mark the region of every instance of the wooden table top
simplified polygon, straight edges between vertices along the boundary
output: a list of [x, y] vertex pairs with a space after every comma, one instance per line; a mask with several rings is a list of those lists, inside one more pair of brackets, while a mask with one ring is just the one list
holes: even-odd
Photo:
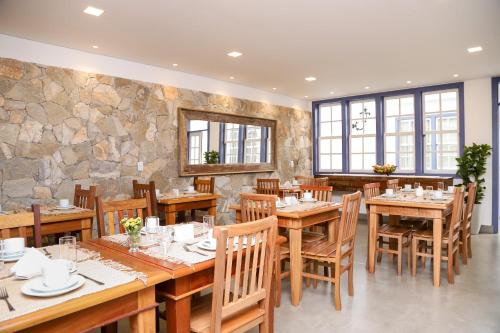
[[[341, 203], [331, 203], [331, 204], [309, 210], [303, 211], [287, 212], [277, 209], [276, 215], [279, 217], [295, 219], [299, 219], [318, 214], [326, 212], [338, 210], [343, 207]], [[232, 209], [236, 211], [240, 211], [241, 209], [240, 205], [234, 204], [229, 206], [229, 209]]]
[[442, 200], [437, 201], [430, 198], [424, 197], [418, 197], [418, 198], [411, 194], [407, 194], [400, 198], [394, 198], [394, 199], [381, 196], [378, 196], [365, 201], [367, 205], [387, 206], [406, 207], [417, 208], [436, 209], [440, 209], [444, 210], [449, 208], [453, 203], [453, 195], [444, 196]]
[[93, 218], [95, 215], [95, 210], [90, 210], [86, 209], [78, 212], [73, 212], [53, 214], [41, 214], [41, 222], [44, 223], [57, 222], [71, 220], [77, 220], [82, 219]]
[[197, 193], [196, 195], [190, 196], [169, 197], [167, 198], [159, 198], [157, 199], [158, 203], [163, 204], [173, 204], [180, 203], [193, 202], [205, 200], [210, 200], [215, 199], [222, 198], [222, 195], [218, 194], [206, 193]]
[[150, 286], [155, 285], [173, 278], [170, 274], [164, 270], [160, 269], [154, 265], [149, 264], [139, 260], [133, 261], [130, 257], [117, 252], [102, 247], [96, 246], [90, 242], [81, 242], [81, 246], [101, 253], [102, 258], [109, 259], [119, 262], [131, 268], [136, 271], [145, 273], [147, 276], [147, 286], [142, 281], [136, 280], [126, 284], [94, 293], [56, 305], [6, 321], [0, 323], [0, 331], [6, 331], [13, 332], [28, 328], [72, 313], [121, 297], [128, 294], [142, 290]]

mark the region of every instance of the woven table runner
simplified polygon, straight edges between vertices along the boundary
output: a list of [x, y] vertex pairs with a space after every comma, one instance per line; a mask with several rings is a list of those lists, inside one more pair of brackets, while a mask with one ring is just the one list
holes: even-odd
[[325, 207], [334, 204], [330, 202], [325, 202], [319, 201], [317, 202], [301, 202], [297, 205], [284, 207], [285, 208], [279, 208], [278, 211], [290, 213], [293, 212], [301, 212], [313, 210], [319, 208]]
[[[21, 293], [21, 287], [29, 280], [19, 280], [14, 277], [0, 278], [0, 287], [6, 287], [9, 297], [9, 301], [15, 309], [15, 311], [9, 311], [5, 301], [0, 300], [0, 328], [1, 322], [47, 308], [71, 300], [121, 285], [126, 284], [138, 279], [146, 283], [147, 276], [143, 273], [137, 272], [122, 264], [111, 260], [101, 260], [98, 252], [91, 251], [84, 249], [79, 249], [77, 254], [78, 260], [77, 268], [79, 272], [99, 281], [104, 282], [104, 285], [100, 285], [92, 281], [85, 279], [83, 286], [78, 289], [63, 295], [45, 298], [28, 296]], [[48, 253], [57, 253], [57, 246], [47, 247]], [[8, 270], [12, 267], [14, 263], [5, 264], [4, 271]]]
[[209, 195], [208, 193], [198, 192], [189, 193], [187, 192], [182, 192], [177, 196], [173, 195], [175, 194], [169, 193], [163, 193], [158, 196], [157, 197], [158, 200], [167, 199], [172, 199], [187, 198], [201, 196], [205, 196]]
[[87, 212], [91, 212], [91, 210], [78, 207], [73, 208], [69, 209], [57, 209], [54, 207], [45, 207], [40, 210], [41, 215], [46, 215], [44, 216], [53, 215], [74, 214], [78, 213]]
[[388, 197], [381, 195], [372, 198], [376, 200], [387, 201], [391, 201], [412, 202], [417, 203], [436, 204], [450, 203], [453, 199], [453, 195], [444, 194], [442, 199], [438, 200], [431, 199], [431, 195], [426, 195], [418, 197], [413, 193], [406, 193], [402, 194], [398, 194], [394, 197]]

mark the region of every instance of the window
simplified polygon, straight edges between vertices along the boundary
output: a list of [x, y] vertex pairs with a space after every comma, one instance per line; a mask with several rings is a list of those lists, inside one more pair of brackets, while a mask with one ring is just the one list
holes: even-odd
[[424, 93], [423, 98], [424, 126], [424, 137], [425, 143], [424, 158], [425, 172], [447, 173], [455, 172], [457, 168], [455, 159], [459, 156], [459, 130], [458, 107], [458, 90], [449, 90]]
[[189, 143], [189, 164], [201, 164], [205, 163], [204, 157], [204, 153], [208, 150], [208, 130], [209, 122], [200, 120], [190, 120], [189, 123], [188, 139]]
[[447, 84], [333, 99], [313, 102], [313, 170], [316, 175], [336, 172], [353, 173], [372, 173], [372, 166], [377, 163], [389, 163], [397, 166], [396, 173], [403, 173], [420, 175], [429, 174], [439, 174], [454, 175], [456, 171], [456, 159], [460, 154], [464, 144], [463, 101], [463, 83]]
[[246, 125], [245, 128], [246, 132], [245, 135], [245, 139], [244, 143], [245, 151], [244, 161], [247, 163], [260, 163], [261, 157], [261, 133], [262, 131], [260, 126]]
[[389, 97], [384, 99], [384, 104], [385, 150], [385, 156], [384, 161], [397, 166], [399, 172], [415, 172], [415, 133], [414, 100], [414, 96], [398, 96], [396, 97]]
[[350, 129], [351, 133], [350, 138], [350, 171], [372, 171], [372, 166], [376, 164], [376, 115], [375, 100], [367, 100], [365, 101], [359, 101], [351, 102], [349, 107], [350, 119]]
[[340, 103], [336, 103], [336, 104], [321, 106], [319, 116], [319, 169], [322, 171], [342, 171], [342, 133], [343, 135], [342, 126], [342, 107]]
[[271, 128], [269, 127], [267, 127], [266, 134], [267, 132], [266, 143], [266, 163], [271, 163], [271, 139], [272, 137], [271, 132]]
[[235, 124], [227, 123], [225, 126], [225, 163], [233, 164], [234, 163], [238, 163], [238, 156], [239, 148], [238, 150], [239, 138], [239, 125]]

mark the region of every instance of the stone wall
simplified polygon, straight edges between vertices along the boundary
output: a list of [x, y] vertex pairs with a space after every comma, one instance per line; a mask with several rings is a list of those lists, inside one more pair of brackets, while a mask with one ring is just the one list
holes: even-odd
[[[72, 198], [74, 185], [78, 183], [84, 185], [97, 184], [98, 194], [107, 199], [130, 197], [132, 178], [144, 181], [154, 180], [162, 192], [174, 188], [183, 188], [192, 182], [192, 177], [178, 177], [177, 107], [184, 107], [273, 119], [277, 119], [277, 134], [279, 169], [275, 174], [247, 174], [216, 177], [216, 191], [226, 198], [219, 202], [219, 211], [224, 212], [227, 203], [236, 200], [242, 185], [255, 183], [258, 176], [275, 176], [288, 180], [295, 174], [309, 174], [311, 170], [311, 116], [309, 112], [224, 96], [60, 68], [0, 58], [0, 178], [1, 192], [0, 203], [4, 209], [29, 205], [33, 202], [49, 203], [59, 198]], [[144, 161], [144, 172], [137, 172], [137, 161]], [[295, 168], [288, 165], [291, 160], [295, 161]], [[229, 218], [220, 213], [222, 220]]]

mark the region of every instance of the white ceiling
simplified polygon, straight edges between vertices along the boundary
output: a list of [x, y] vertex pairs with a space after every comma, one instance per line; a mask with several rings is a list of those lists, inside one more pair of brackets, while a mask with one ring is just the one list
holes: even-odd
[[[272, 0], [161, 0], [0, 0], [0, 33], [172, 69], [172, 63], [179, 63], [177, 70], [228, 81], [230, 76], [236, 77], [233, 82], [269, 91], [276, 87], [276, 92], [296, 98], [317, 99], [461, 80], [500, 74], [500, 0], [494, 0]], [[89, 5], [104, 9], [104, 13], [101, 17], [88, 16], [81, 11]], [[467, 54], [466, 47], [481, 45], [485, 51], [476, 54]], [[232, 50], [240, 51], [244, 55], [236, 60], [225, 55]], [[318, 80], [309, 84], [303, 79], [307, 76], [316, 76]], [[454, 73], [460, 74], [459, 78], [452, 78]]]

